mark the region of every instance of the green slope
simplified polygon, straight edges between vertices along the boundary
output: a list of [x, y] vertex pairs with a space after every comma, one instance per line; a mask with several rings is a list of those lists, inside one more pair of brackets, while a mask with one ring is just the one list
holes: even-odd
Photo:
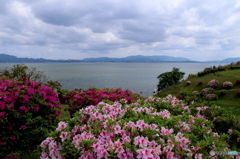
[[[200, 91], [204, 88], [206, 88], [209, 81], [213, 79], [215, 79], [220, 82], [219, 83], [219, 87], [215, 89], [215, 94], [217, 94], [219, 98], [217, 101], [212, 101], [212, 103], [216, 104], [228, 110], [231, 110], [234, 114], [239, 115], [240, 115], [240, 97], [237, 96], [237, 91], [240, 91], [240, 85], [235, 85], [236, 80], [240, 80], [240, 69], [237, 69], [233, 70], [227, 69], [226, 71], [222, 71], [214, 73], [211, 73], [207, 75], [200, 77], [193, 77], [183, 81], [175, 85], [170, 87], [166, 90], [163, 91], [158, 94], [158, 96], [163, 97], [164, 97], [169, 94], [176, 95], [182, 90], [186, 90], [191, 92], [197, 90], [195, 91]], [[233, 83], [233, 88], [227, 90], [227, 94], [226, 96], [222, 96], [218, 93], [223, 89], [222, 85], [224, 81], [229, 81]], [[191, 81], [191, 84], [189, 85], [186, 84], [186, 81]], [[198, 84], [200, 81], [204, 83], [203, 84], [199, 86]]]

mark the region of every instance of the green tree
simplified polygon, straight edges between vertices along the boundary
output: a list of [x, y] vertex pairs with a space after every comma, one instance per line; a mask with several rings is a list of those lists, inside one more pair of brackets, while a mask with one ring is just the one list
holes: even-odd
[[11, 68], [6, 67], [6, 68], [0, 70], [0, 75], [4, 75], [9, 77], [10, 78], [16, 79], [19, 80], [24, 79], [28, 79], [32, 81], [36, 81], [43, 84], [43, 83], [47, 82], [48, 78], [42, 71], [38, 71], [35, 67], [29, 67], [23, 64], [17, 64], [15, 65]]
[[159, 80], [157, 87], [158, 87], [158, 93], [161, 89], [162, 90], [172, 85], [176, 84], [183, 78], [185, 73], [184, 72], [180, 72], [179, 69], [180, 68], [176, 68], [174, 66], [171, 72], [166, 72], [161, 74], [157, 77]]

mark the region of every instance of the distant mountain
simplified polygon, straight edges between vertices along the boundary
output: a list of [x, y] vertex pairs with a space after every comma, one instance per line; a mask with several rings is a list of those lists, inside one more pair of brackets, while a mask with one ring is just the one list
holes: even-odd
[[[39, 58], [36, 59], [32, 58], [19, 58], [15, 56], [11, 55], [4, 54], [0, 54], [0, 63], [28, 63], [47, 62], [199, 62], [197, 61], [193, 61], [189, 59], [181, 57], [163, 56], [141, 56], [143, 55], [130, 56], [122, 58], [110, 58], [106, 57], [92, 58], [87, 58], [80, 60], [68, 59], [70, 60], [55, 60]], [[221, 61], [203, 61], [206, 62], [213, 62], [228, 63], [240, 61], [240, 57], [235, 57], [237, 58], [228, 58]]]
[[229, 63], [236, 62], [240, 61], [240, 57], [237, 57], [233, 58], [227, 58], [219, 62], [225, 63]]
[[110, 58], [106, 57], [94, 58], [86, 58], [81, 61], [85, 62], [194, 62], [186, 58], [180, 57], [163, 56], [147, 56], [137, 55], [135, 56], [130, 56], [122, 58]]
[[0, 54], [0, 63], [30, 63], [45, 62], [72, 62], [81, 61], [79, 60], [52, 60], [40, 58], [35, 59], [33, 58], [19, 58], [15, 56], [11, 55], [4, 54]]

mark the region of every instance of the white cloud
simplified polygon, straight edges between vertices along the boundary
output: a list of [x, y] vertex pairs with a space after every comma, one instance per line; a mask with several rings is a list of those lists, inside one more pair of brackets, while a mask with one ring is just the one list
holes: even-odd
[[240, 28], [240, 2], [236, 0], [224, 0], [220, 1], [214, 0], [210, 1], [206, 0], [199, 1], [195, 0], [174, 0], [170, 1], [160, 0], [134, 0], [130, 1], [114, 0], [116, 1], [106, 0], [97, 1], [91, 0], [86, 1], [70, 0], [31, 0], [12, 0], [6, 1], [0, 0], [1, 4], [0, 9], [0, 43], [1, 53], [5, 53], [15, 55], [22, 57], [50, 58], [57, 59], [61, 58], [65, 59], [108, 56], [111, 57], [120, 57], [134, 55], [168, 55], [188, 58], [194, 60], [208, 60], [221, 59], [233, 56], [240, 56], [239, 52], [240, 40], [239, 36]]

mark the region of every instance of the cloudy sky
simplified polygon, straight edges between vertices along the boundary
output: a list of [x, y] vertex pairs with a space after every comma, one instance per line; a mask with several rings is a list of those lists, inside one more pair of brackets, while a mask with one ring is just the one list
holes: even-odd
[[240, 57], [240, 0], [0, 0], [0, 53], [10, 54], [19, 57], [41, 58], [54, 59], [81, 59], [89, 57], [124, 57], [132, 55], [165, 55], [177, 57], [183, 57], [198, 61], [207, 60], [221, 60], [230, 57]]

